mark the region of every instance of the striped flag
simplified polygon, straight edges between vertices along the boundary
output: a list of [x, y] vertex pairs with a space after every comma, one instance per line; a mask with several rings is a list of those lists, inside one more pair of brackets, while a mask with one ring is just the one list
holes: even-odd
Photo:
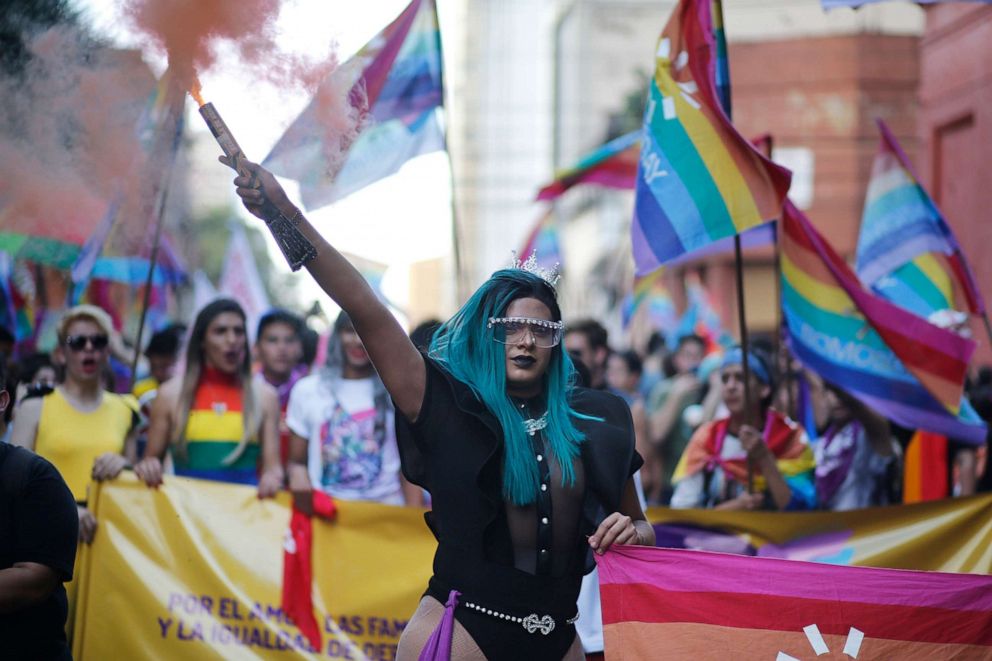
[[519, 253], [519, 259], [525, 260], [534, 252], [539, 267], [550, 270], [558, 266], [560, 270], [563, 263], [558, 226], [553, 209], [549, 208], [537, 221], [528, 235], [522, 248]]
[[254, 333], [261, 316], [271, 308], [267, 293], [258, 270], [256, 260], [247, 236], [242, 225], [237, 222], [232, 222], [228, 247], [225, 256], [223, 268], [217, 288], [219, 293], [234, 299], [240, 303], [246, 316], [248, 334], [254, 342]]
[[972, 341], [938, 327], [865, 290], [853, 272], [796, 207], [788, 200], [784, 207], [780, 234], [783, 308], [791, 351], [806, 367], [843, 388], [875, 410], [906, 427], [923, 429], [973, 443], [984, 443], [987, 428], [968, 406], [961, 406], [963, 385], [968, 362], [976, 346]]
[[[443, 100], [441, 46], [434, 0], [412, 0], [404, 11], [355, 55], [335, 70], [324, 83], [315, 98], [286, 131], [262, 163], [274, 173], [300, 182], [302, 201], [308, 210], [329, 204], [398, 171], [405, 162], [419, 155], [446, 149], [438, 110]], [[330, 99], [337, 96], [336, 90], [347, 90], [344, 113], [351, 113], [360, 126], [368, 124], [351, 144], [340, 144], [341, 128], [327, 125], [344, 121]]]
[[767, 159], [736, 131], [720, 104], [716, 80], [717, 54], [709, 0], [680, 0], [659, 40], [656, 52], [655, 78], [651, 81], [645, 114], [632, 229], [632, 245], [637, 274], [643, 275], [674, 258], [777, 217], [790, 182], [790, 172]]
[[635, 276], [632, 292], [626, 295], [621, 304], [622, 327], [627, 328], [638, 311], [644, 308], [648, 310], [651, 327], [666, 331], [672, 329], [677, 325], [679, 317], [673, 301], [664, 281], [665, 269], [660, 268], [644, 276]]
[[557, 172], [554, 180], [540, 189], [536, 199], [545, 201], [554, 200], [576, 184], [591, 183], [609, 188], [622, 189], [633, 189], [636, 181], [641, 131], [635, 131], [614, 139], [599, 147], [583, 157], [572, 167]]
[[[984, 313], [984, 301], [952, 230], [914, 172], [907, 156], [884, 122], [877, 120], [881, 135], [879, 150], [874, 160], [863, 213], [856, 258], [856, 271], [863, 282], [891, 301], [924, 317], [940, 309], [955, 308], [978, 314]], [[956, 304], [954, 292], [959, 292], [963, 300]]]
[[[842, 7], [856, 8], [868, 4], [887, 1], [888, 0], [821, 0], [822, 7], [826, 10]], [[913, 0], [919, 4], [938, 4], [946, 2], [968, 2], [990, 4], [992, 0]]]
[[606, 656], [612, 659], [722, 659], [792, 661], [830, 655], [824, 658], [883, 659], [986, 659], [992, 657], [992, 576], [870, 568], [705, 552], [617, 545], [602, 556], [596, 556], [599, 571]]

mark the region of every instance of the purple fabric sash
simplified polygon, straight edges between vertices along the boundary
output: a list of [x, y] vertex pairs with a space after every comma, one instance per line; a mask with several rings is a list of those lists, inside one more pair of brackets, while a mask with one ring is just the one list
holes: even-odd
[[[857, 441], [862, 429], [859, 422], [855, 420], [839, 428], [834, 425], [829, 427], [823, 440], [819, 459], [815, 471], [816, 489], [821, 506], [829, 503], [845, 480], [850, 471], [857, 448]], [[828, 450], [836, 437], [850, 427], [850, 438], [848, 444], [833, 456], [827, 454]]]
[[450, 661], [452, 638], [454, 623], [454, 611], [458, 604], [458, 598], [461, 593], [455, 590], [451, 590], [445, 605], [445, 611], [441, 619], [429, 638], [419, 656], [419, 661]]

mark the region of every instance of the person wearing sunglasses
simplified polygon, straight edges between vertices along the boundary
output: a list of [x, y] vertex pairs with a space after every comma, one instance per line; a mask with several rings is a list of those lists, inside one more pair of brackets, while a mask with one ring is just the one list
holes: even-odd
[[426, 354], [419, 351], [357, 270], [315, 231], [269, 172], [254, 164], [243, 163], [249, 175], [236, 177], [237, 192], [250, 212], [265, 219], [292, 267], [306, 266], [319, 285], [345, 310], [397, 409], [396, 425], [402, 470], [407, 479], [431, 492], [432, 508], [426, 519], [438, 540], [433, 577], [400, 639], [396, 658], [469, 659], [584, 659], [574, 625], [581, 577], [592, 568], [592, 552], [603, 553], [613, 544], [654, 544], [654, 532], [641, 511], [632, 476], [642, 463], [636, 452], [629, 408], [618, 396], [574, 386], [575, 369], [561, 342], [564, 326], [554, 287], [557, 276], [540, 268], [530, 259], [494, 273], [434, 335]]
[[64, 477], [77, 503], [80, 539], [90, 544], [96, 531], [97, 522], [86, 506], [90, 481], [112, 479], [135, 460], [136, 449], [135, 435], [138, 421], [137, 404], [131, 397], [117, 395], [104, 390], [103, 375], [109, 361], [109, 346], [113, 328], [109, 315], [98, 306], [80, 305], [67, 310], [58, 326], [54, 360], [64, 367], [64, 381], [45, 397], [25, 399], [18, 410], [10, 442], [33, 451], [50, 461]]

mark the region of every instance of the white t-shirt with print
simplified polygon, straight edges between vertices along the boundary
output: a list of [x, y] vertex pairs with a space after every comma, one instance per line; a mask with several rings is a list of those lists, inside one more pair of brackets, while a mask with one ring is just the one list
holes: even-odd
[[373, 378], [329, 380], [320, 373], [302, 378], [292, 389], [287, 409], [286, 422], [292, 432], [308, 440], [308, 470], [313, 487], [321, 489], [334, 498], [375, 501], [392, 504], [404, 504], [399, 474], [400, 463], [394, 428], [394, 415], [391, 408], [386, 414], [385, 435], [380, 446], [375, 437], [375, 418]]

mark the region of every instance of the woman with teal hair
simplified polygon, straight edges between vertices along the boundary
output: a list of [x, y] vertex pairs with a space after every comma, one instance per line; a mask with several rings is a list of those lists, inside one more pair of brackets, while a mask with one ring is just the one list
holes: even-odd
[[319, 285], [348, 313], [397, 409], [396, 429], [404, 476], [431, 492], [432, 510], [425, 518], [438, 541], [431, 580], [399, 643], [398, 659], [580, 659], [584, 657], [574, 626], [581, 577], [592, 568], [592, 552], [603, 553], [613, 544], [654, 544], [654, 534], [639, 505], [631, 477], [642, 463], [634, 448], [633, 429], [627, 404], [612, 394], [574, 387], [574, 368], [560, 341], [564, 327], [551, 276], [529, 262], [496, 272], [435, 334], [427, 353], [419, 352], [359, 273], [311, 227], [268, 171], [248, 162], [234, 183], [248, 210], [266, 221], [293, 267], [305, 264]]

